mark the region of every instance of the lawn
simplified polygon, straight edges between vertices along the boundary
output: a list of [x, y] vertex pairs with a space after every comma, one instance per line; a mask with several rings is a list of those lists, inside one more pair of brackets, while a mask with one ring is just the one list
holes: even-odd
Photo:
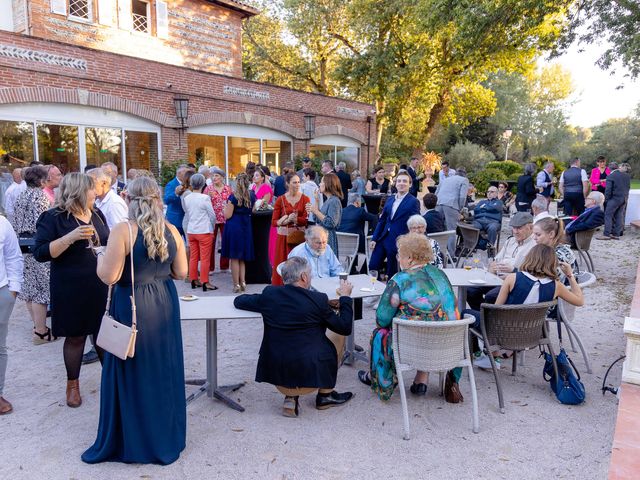
[[640, 179], [635, 179], [637, 180], [631, 180], [631, 189], [640, 189]]

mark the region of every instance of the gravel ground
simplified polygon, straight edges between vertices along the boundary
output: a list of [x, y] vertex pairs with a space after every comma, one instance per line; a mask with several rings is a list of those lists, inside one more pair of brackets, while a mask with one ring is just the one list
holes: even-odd
[[[629, 310], [640, 249], [637, 232], [628, 231], [620, 242], [594, 241], [592, 247], [599, 282], [587, 291], [586, 305], [577, 312], [575, 325], [592, 356], [594, 374], [586, 374], [580, 354], [570, 354], [582, 374], [588, 396], [585, 404], [574, 407], [559, 404], [542, 378], [542, 360], [532, 351], [514, 378], [502, 370], [507, 412], [499, 414], [493, 375], [476, 369], [480, 414], [480, 434], [471, 432], [471, 402], [466, 372], [461, 382], [464, 404], [448, 405], [436, 392], [435, 376], [425, 398], [409, 398], [412, 440], [403, 441], [400, 397], [397, 392], [388, 403], [383, 403], [357, 380], [357, 368], [345, 366], [339, 372], [337, 389], [354, 391], [356, 397], [343, 407], [317, 412], [311, 395], [302, 399], [299, 419], [281, 417], [282, 398], [272, 386], [253, 382], [262, 329], [260, 320], [219, 321], [219, 383], [248, 382], [232, 396], [247, 408], [241, 414], [203, 396], [188, 407], [187, 447], [178, 461], [169, 466], [109, 464], [84, 465], [79, 456], [94, 440], [98, 421], [100, 364], [83, 367], [80, 382], [84, 403], [78, 410], [65, 407], [65, 374], [62, 359], [62, 341], [42, 346], [31, 345], [31, 323], [24, 304], [18, 302], [11, 319], [8, 343], [11, 349], [4, 396], [14, 404], [14, 413], [0, 419], [0, 479], [89, 479], [178, 478], [271, 479], [412, 478], [537, 479], [547, 477], [574, 479], [604, 479], [607, 475], [617, 404], [615, 396], [599, 394], [605, 369], [624, 352], [623, 321]], [[205, 324], [200, 322], [183, 323], [186, 377], [203, 377], [205, 370]], [[364, 319], [356, 324], [356, 342], [366, 347], [374, 324], [373, 309], [365, 307]], [[230, 295], [230, 274], [217, 272], [211, 279], [221, 289], [204, 295]], [[613, 368], [608, 380], [613, 385], [619, 384], [620, 365]], [[191, 291], [186, 283], [177, 285], [181, 292]], [[263, 286], [249, 286], [249, 292], [259, 292]]]

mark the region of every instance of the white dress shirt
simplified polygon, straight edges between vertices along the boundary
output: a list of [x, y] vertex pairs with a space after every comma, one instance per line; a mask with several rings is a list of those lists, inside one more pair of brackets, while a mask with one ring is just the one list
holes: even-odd
[[533, 224], [534, 224], [538, 221], [545, 218], [556, 218], [547, 211], [545, 210], [534, 216], [533, 220]]
[[399, 206], [402, 201], [409, 193], [408, 192], [402, 195], [398, 193], [395, 194], [395, 198], [394, 202], [392, 206], [392, 211], [391, 218], [393, 219], [397, 210]]
[[117, 224], [128, 220], [128, 207], [125, 201], [111, 189], [110, 189], [102, 200], [96, 198], [96, 205], [102, 212], [107, 220], [107, 224], [110, 230]]
[[188, 218], [186, 223], [187, 227], [186, 233], [191, 234], [203, 234], [212, 233], [216, 220], [210, 197], [202, 193], [196, 192], [191, 192], [184, 200], [184, 204], [185, 216]]
[[12, 183], [7, 189], [5, 193], [4, 204], [4, 210], [7, 217], [12, 218], [14, 212], [14, 208], [15, 202], [18, 197], [22, 192], [26, 190], [26, 182], [22, 181], [21, 183]]
[[9, 221], [4, 217], [0, 216], [0, 289], [8, 285], [9, 290], [13, 292], [20, 292], [23, 279], [23, 256], [19, 246], [17, 237]]

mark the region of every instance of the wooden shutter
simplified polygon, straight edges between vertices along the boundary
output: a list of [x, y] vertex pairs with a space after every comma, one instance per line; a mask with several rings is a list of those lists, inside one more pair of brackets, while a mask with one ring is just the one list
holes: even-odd
[[50, 1], [51, 11], [53, 13], [67, 16], [67, 0], [52, 0]]
[[121, 29], [132, 30], [133, 26], [132, 17], [132, 9], [131, 0], [118, 0], [118, 24]]
[[168, 10], [167, 3], [163, 1], [158, 0], [156, 3], [156, 26], [157, 36], [160, 38], [168, 38], [169, 34], [168, 29], [169, 25], [168, 14]]
[[114, 17], [114, 5], [113, 0], [98, 0], [98, 20], [100, 24], [109, 26], [113, 25]]

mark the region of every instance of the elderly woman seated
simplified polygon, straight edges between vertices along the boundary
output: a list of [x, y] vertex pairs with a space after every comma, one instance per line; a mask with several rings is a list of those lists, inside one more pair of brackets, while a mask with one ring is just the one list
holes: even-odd
[[[443, 321], [459, 319], [455, 297], [451, 284], [444, 273], [430, 264], [433, 259], [433, 254], [428, 240], [423, 234], [409, 233], [398, 238], [398, 260], [401, 271], [394, 275], [387, 285], [379, 303], [376, 314], [376, 326], [371, 337], [370, 372], [362, 370], [358, 372], [359, 380], [376, 392], [381, 400], [389, 400], [397, 384], [392, 348], [392, 322], [395, 317], [408, 320], [423, 321]], [[461, 370], [457, 368], [447, 373], [445, 385], [445, 400], [450, 403], [458, 403], [464, 400], [458, 386]], [[418, 371], [410, 390], [413, 395], [425, 395], [427, 390], [428, 373]]]
[[[417, 214], [410, 217], [407, 221], [407, 226], [410, 233], [415, 233], [423, 235], [426, 235], [427, 225], [425, 218], [422, 216]], [[440, 269], [444, 268], [444, 258], [437, 242], [433, 239], [429, 239], [430, 245], [433, 252], [433, 259], [430, 264]]]

